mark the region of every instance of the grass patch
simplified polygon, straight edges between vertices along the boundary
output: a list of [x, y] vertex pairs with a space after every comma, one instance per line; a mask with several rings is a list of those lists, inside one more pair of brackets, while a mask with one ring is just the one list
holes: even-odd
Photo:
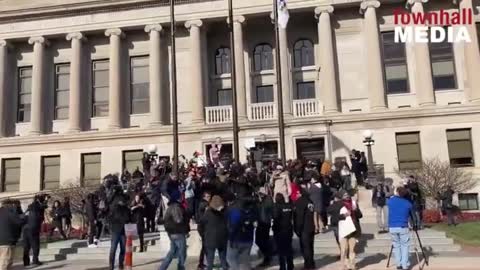
[[448, 237], [450, 237], [462, 244], [474, 246], [480, 246], [480, 222], [470, 222], [468, 223], [462, 223], [456, 226], [449, 226], [446, 224], [433, 224], [431, 228], [440, 231], [445, 231]]

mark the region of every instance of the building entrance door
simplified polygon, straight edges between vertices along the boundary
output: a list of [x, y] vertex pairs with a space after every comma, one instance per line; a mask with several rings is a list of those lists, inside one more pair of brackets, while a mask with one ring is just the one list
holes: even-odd
[[297, 158], [301, 159], [310, 160], [320, 160], [322, 163], [325, 159], [325, 138], [313, 138], [311, 139], [298, 139], [296, 140], [296, 144]]

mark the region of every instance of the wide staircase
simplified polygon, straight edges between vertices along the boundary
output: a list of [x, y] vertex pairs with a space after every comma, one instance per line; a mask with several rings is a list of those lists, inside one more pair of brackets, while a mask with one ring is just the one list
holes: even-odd
[[[366, 255], [373, 254], [381, 254], [388, 255], [391, 245], [390, 235], [377, 233], [375, 210], [371, 206], [370, 200], [372, 191], [361, 188], [358, 194], [358, 200], [364, 216], [361, 221], [362, 227], [362, 236], [357, 246], [357, 253], [362, 253]], [[107, 260], [109, 255], [110, 247], [110, 241], [107, 239], [102, 239], [97, 248], [88, 248], [85, 240], [73, 240], [61, 241], [48, 244], [41, 251], [40, 260], [47, 261], [70, 260]], [[150, 233], [145, 235], [146, 251], [142, 253], [139, 252], [139, 241], [135, 239], [133, 244], [134, 260], [158, 260], [164, 257], [167, 253], [170, 245], [168, 236], [161, 225], [159, 233]], [[454, 243], [452, 239], [448, 238], [444, 232], [435, 231], [430, 229], [425, 229], [418, 232], [425, 251], [429, 254], [455, 253], [460, 251], [461, 247]], [[339, 250], [332, 231], [326, 233], [316, 235], [315, 240], [315, 254], [337, 255]], [[187, 254], [190, 256], [198, 256], [201, 246], [201, 241], [195, 226], [192, 226], [192, 230], [189, 235], [187, 242], [188, 248]], [[412, 231], [412, 252], [416, 247], [420, 251], [416, 235]], [[298, 251], [298, 239], [294, 239], [294, 248]]]

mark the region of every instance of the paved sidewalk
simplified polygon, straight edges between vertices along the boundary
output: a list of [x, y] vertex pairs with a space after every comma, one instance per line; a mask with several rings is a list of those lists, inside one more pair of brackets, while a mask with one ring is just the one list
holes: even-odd
[[[480, 263], [480, 257], [471, 255], [467, 257], [430, 257], [430, 266], [426, 266], [422, 261], [422, 268], [417, 265], [412, 270], [418, 270], [422, 269], [429, 270], [478, 270]], [[106, 261], [63, 261], [47, 263], [43, 266], [34, 268], [30, 267], [26, 269], [45, 270], [65, 269], [72, 270], [108, 270], [108, 262]], [[371, 270], [377, 270], [396, 269], [393, 264], [387, 269], [386, 264], [387, 256], [378, 254], [376, 255], [359, 255], [357, 262], [358, 269]], [[316, 256], [317, 269], [328, 270], [342, 270], [341, 265], [335, 256]], [[150, 261], [135, 261], [134, 270], [157, 270], [162, 260]], [[189, 258], [186, 267], [187, 270], [196, 270], [196, 266], [197, 262], [195, 258]], [[302, 269], [302, 258], [295, 258], [296, 269]], [[176, 270], [176, 261], [174, 260], [169, 270]], [[24, 269], [23, 266], [17, 265], [11, 270], [17, 270]], [[277, 270], [279, 266], [273, 266], [265, 269], [268, 270]], [[261, 261], [256, 260], [255, 265]]]

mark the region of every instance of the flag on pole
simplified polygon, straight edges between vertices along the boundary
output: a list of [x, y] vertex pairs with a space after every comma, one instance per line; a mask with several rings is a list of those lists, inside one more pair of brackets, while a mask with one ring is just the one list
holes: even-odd
[[287, 25], [289, 18], [289, 14], [287, 6], [287, 0], [277, 0], [278, 14], [278, 24], [280, 27], [285, 29], [287, 26]]

